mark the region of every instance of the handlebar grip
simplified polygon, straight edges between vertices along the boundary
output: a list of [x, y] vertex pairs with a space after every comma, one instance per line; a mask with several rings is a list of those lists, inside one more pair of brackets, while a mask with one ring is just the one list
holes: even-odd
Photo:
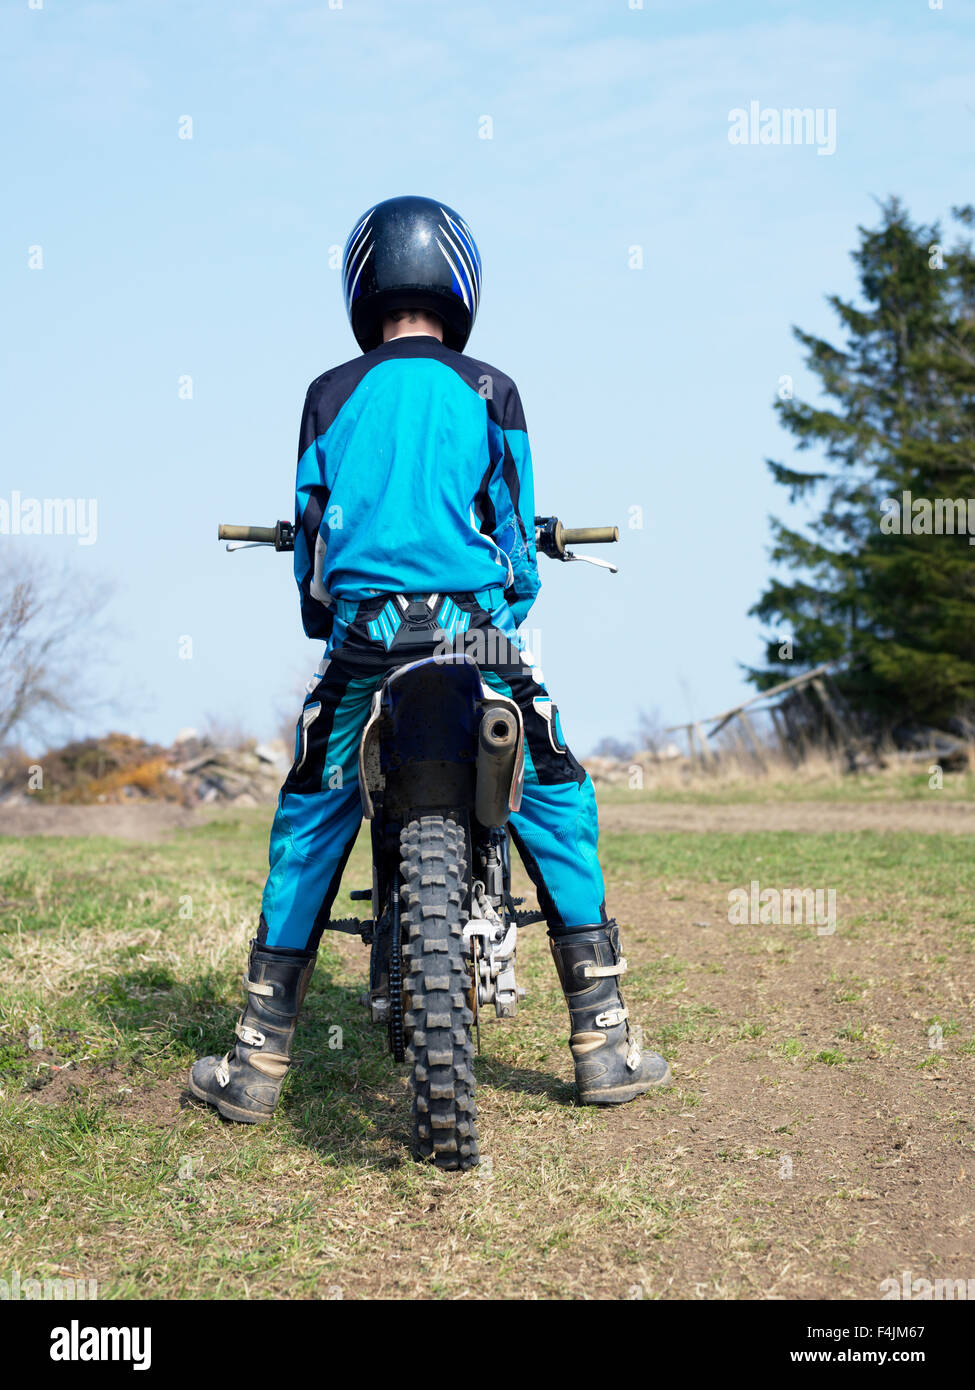
[[608, 527], [598, 527], [564, 528], [562, 532], [562, 545], [604, 543], [611, 543], [619, 541], [619, 528], [615, 526]]
[[218, 526], [218, 539], [225, 540], [245, 541], [274, 544], [276, 539], [276, 527], [269, 527], [222, 524]]

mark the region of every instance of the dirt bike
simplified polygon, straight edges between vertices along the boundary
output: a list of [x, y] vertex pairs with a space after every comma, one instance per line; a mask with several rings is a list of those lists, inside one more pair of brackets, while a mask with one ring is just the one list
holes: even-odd
[[[384, 1027], [392, 1058], [411, 1067], [413, 1154], [443, 1169], [469, 1169], [479, 1162], [473, 1062], [475, 1037], [479, 1052], [481, 1010], [493, 1006], [498, 1019], [515, 1018], [521, 991], [514, 980], [518, 927], [543, 920], [541, 913], [519, 910], [524, 900], [511, 897], [508, 817], [520, 807], [523, 773], [523, 728], [519, 705], [490, 688], [470, 654], [454, 650], [410, 661], [390, 672], [376, 691], [360, 742], [357, 771], [364, 815], [370, 824], [373, 868], [371, 889], [351, 891], [351, 900], [371, 900], [371, 918], [331, 919], [327, 929], [358, 935], [370, 948], [369, 985], [363, 1000], [374, 1024]], [[560, 561], [585, 561], [616, 572], [615, 565], [567, 550], [569, 544], [616, 542], [618, 527], [566, 529], [555, 517], [535, 517], [537, 551]], [[296, 528], [283, 520], [272, 527], [221, 525], [217, 533], [229, 550], [268, 545], [279, 551], [293, 551]], [[419, 632], [426, 628], [435, 642], [437, 621], [422, 599], [408, 603]]]

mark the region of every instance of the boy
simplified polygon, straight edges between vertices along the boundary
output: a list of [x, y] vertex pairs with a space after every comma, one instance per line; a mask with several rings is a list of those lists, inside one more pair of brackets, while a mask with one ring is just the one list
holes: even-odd
[[[617, 981], [626, 968], [615, 922], [607, 918], [597, 848], [597, 812], [592, 782], [565, 744], [556, 709], [517, 629], [538, 593], [531, 458], [520, 398], [512, 379], [463, 353], [477, 311], [481, 288], [481, 258], [467, 223], [449, 207], [421, 197], [399, 197], [378, 204], [360, 219], [346, 243], [343, 270], [346, 307], [362, 356], [325, 373], [308, 388], [302, 421], [297, 472], [295, 566], [305, 633], [328, 644], [298, 721], [295, 761], [282, 790], [272, 830], [261, 918], [244, 983], [248, 998], [230, 1052], [195, 1063], [188, 1089], [229, 1119], [253, 1124], [271, 1118], [287, 1071], [297, 1018], [340, 879], [361, 823], [356, 754], [373, 693], [387, 670], [435, 650], [446, 632], [484, 631], [482, 673], [489, 685], [518, 701], [526, 730], [523, 802], [508, 827], [536, 889], [569, 1011], [577, 1090], [581, 1104], [621, 1104], [671, 1080], [667, 1062], [632, 1039]], [[424, 654], [402, 612], [421, 598], [439, 623]]]

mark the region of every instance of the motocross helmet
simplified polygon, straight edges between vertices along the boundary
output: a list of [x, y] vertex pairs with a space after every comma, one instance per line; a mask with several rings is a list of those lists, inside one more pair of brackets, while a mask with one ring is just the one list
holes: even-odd
[[465, 219], [443, 203], [419, 196], [400, 196], [376, 204], [359, 219], [347, 241], [343, 256], [343, 288], [347, 313], [358, 344], [364, 353], [382, 344], [382, 317], [393, 310], [415, 306], [437, 314], [444, 323], [444, 345], [462, 352], [473, 326], [481, 291], [481, 258], [476, 244]]

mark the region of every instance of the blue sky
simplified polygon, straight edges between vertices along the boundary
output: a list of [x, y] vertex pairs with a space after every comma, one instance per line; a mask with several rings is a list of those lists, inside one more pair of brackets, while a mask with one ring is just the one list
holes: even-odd
[[[780, 376], [792, 374], [799, 396], [813, 391], [789, 325], [833, 333], [826, 293], [852, 294], [855, 227], [877, 221], [876, 200], [897, 192], [917, 220], [935, 220], [971, 197], [975, 103], [972, 5], [949, 0], [933, 11], [926, 0], [773, 0], [494, 4], [393, 0], [91, 3], [13, 0], [0, 11], [5, 143], [2, 248], [4, 347], [0, 496], [97, 498], [98, 539], [0, 536], [0, 543], [117, 583], [102, 687], [125, 691], [123, 703], [90, 722], [168, 741], [181, 727], [214, 719], [270, 734], [320, 658], [302, 634], [288, 558], [259, 551], [228, 556], [214, 538], [218, 520], [265, 522], [290, 514], [299, 413], [308, 381], [356, 352], [329, 254], [369, 204], [401, 192], [435, 195], [462, 211], [479, 238], [485, 295], [469, 348], [519, 382], [534, 452], [538, 508], [576, 524], [621, 523], [620, 575], [542, 561], [543, 592], [527, 625], [540, 634], [543, 671], [577, 751], [632, 729], [641, 706], [672, 722], [716, 712], [746, 692], [739, 664], [760, 660], [760, 630], [746, 612], [768, 578], [768, 513], [787, 509], [762, 462], [793, 454], [771, 411]], [[729, 111], [750, 105], [835, 109], [837, 149], [729, 144]], [[30, 246], [43, 247], [43, 269], [28, 269]], [[194, 397], [179, 399], [178, 382], [189, 375]], [[642, 247], [643, 269], [629, 268], [632, 246]], [[192, 117], [192, 139], [178, 138], [183, 116]]]

